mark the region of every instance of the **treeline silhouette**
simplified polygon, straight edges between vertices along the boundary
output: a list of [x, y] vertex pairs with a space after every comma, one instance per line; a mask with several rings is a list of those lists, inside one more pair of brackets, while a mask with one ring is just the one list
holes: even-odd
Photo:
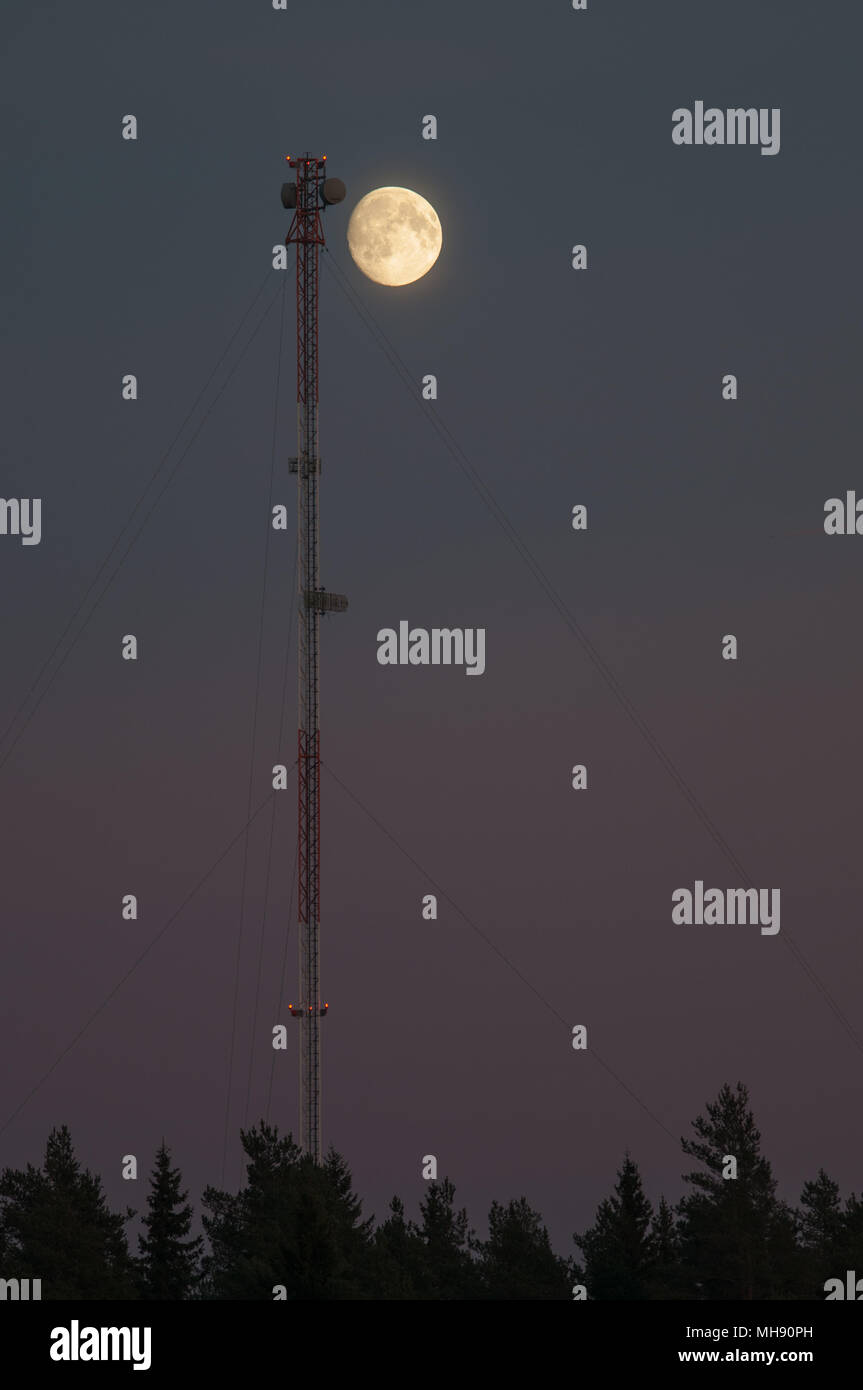
[[[203, 1235], [192, 1236], [193, 1209], [164, 1141], [156, 1154], [136, 1253], [130, 1249], [125, 1226], [137, 1213], [110, 1211], [98, 1176], [80, 1167], [66, 1125], [50, 1132], [42, 1167], [5, 1168], [0, 1176], [0, 1279], [41, 1279], [43, 1299], [287, 1300], [572, 1300], [578, 1285], [596, 1300], [736, 1300], [825, 1299], [824, 1281], [863, 1267], [863, 1201], [853, 1194], [843, 1202], [837, 1185], [823, 1170], [804, 1184], [796, 1209], [780, 1199], [743, 1084], [725, 1086], [693, 1123], [693, 1138], [682, 1140], [683, 1152], [699, 1166], [683, 1176], [688, 1192], [674, 1208], [663, 1197], [655, 1210], [645, 1193], [637, 1164], [628, 1153], [590, 1228], [574, 1235], [574, 1255], [555, 1254], [541, 1216], [524, 1197], [490, 1206], [487, 1239], [478, 1239], [449, 1179], [428, 1182], [415, 1222], [395, 1196], [383, 1222], [364, 1217], [346, 1160], [332, 1149], [318, 1167], [266, 1122], [241, 1133], [246, 1162], [245, 1187], [233, 1194], [207, 1186], [201, 1197]], [[727, 1177], [729, 1157], [736, 1159], [737, 1177]]]

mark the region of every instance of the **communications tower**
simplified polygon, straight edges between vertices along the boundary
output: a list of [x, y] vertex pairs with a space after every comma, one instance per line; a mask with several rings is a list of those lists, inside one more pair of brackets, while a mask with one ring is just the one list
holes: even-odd
[[318, 438], [318, 326], [319, 248], [324, 245], [322, 209], [345, 199], [343, 181], [326, 177], [326, 155], [286, 157], [296, 179], [282, 185], [282, 205], [294, 213], [285, 245], [296, 245], [297, 376], [297, 456], [289, 461], [298, 483], [298, 861], [298, 966], [299, 996], [290, 1013], [299, 1021], [299, 1144], [316, 1163], [321, 1163], [321, 1085], [320, 1026], [329, 1006], [320, 997], [320, 794], [319, 643], [321, 615], [346, 610], [347, 598], [321, 588], [319, 573], [319, 494], [320, 460]]

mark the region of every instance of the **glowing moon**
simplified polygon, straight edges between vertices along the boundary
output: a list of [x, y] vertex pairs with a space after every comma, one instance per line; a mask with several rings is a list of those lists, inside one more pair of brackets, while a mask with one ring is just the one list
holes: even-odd
[[383, 187], [371, 191], [361, 199], [352, 212], [347, 231], [348, 246], [353, 259], [366, 276], [380, 284], [398, 286], [409, 284], [427, 273], [438, 258], [442, 244], [442, 228], [435, 209], [422, 197], [411, 190], [399, 187]]

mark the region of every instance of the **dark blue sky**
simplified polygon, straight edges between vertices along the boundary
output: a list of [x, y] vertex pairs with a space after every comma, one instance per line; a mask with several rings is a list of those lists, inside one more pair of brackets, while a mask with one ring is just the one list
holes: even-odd
[[[860, 1187], [859, 1049], [786, 946], [791, 937], [852, 1024], [859, 1026], [860, 539], [824, 536], [824, 500], [863, 485], [860, 460], [859, 16], [844, 3], [593, 0], [583, 15], [567, 5], [322, 3], [279, 14], [267, 3], [118, 6], [98, 3], [9, 7], [3, 63], [3, 495], [43, 498], [42, 544], [0, 537], [1, 725], [11, 719], [258, 290], [289, 223], [278, 199], [288, 151], [326, 152], [349, 197], [325, 216], [332, 254], [418, 382], [434, 371], [443, 420], [755, 886], [782, 889], [782, 932], [673, 926], [671, 892], [698, 879], [725, 888], [741, 880], [472, 488], [325, 267], [321, 311], [322, 580], [351, 602], [324, 630], [323, 759], [421, 866], [420, 873], [327, 775], [323, 787], [324, 1136], [349, 1158], [358, 1188], [379, 1217], [394, 1190], [416, 1206], [422, 1155], [434, 1152], [479, 1226], [492, 1199], [525, 1194], [543, 1213], [561, 1250], [590, 1220], [628, 1145], [654, 1199], [681, 1193], [679, 1137], [724, 1081], [745, 1080], [785, 1197], [824, 1166], [846, 1191]], [[0, 1124], [20, 1104], [245, 821], [279, 333], [278, 299], [0, 774], [4, 830]], [[150, 1157], [164, 1135], [194, 1192], [220, 1177], [242, 862], [237, 846], [0, 1137], [0, 1164], [37, 1160], [49, 1126], [64, 1121], [117, 1204], [144, 1202], [119, 1176], [122, 1154]], [[240, 1180], [239, 1124], [265, 1109], [296, 833], [291, 792], [278, 804], [257, 1033], [252, 1035], [270, 812], [251, 832], [230, 1122], [229, 1184]], [[406, 184], [430, 200], [443, 221], [444, 252], [426, 279], [398, 291], [371, 284], [351, 265], [344, 237], [354, 203], [379, 184]], [[266, 796], [272, 764], [295, 756], [293, 650], [284, 746], [276, 745], [294, 559], [293, 528], [272, 538], [253, 800]], [[404, 618], [419, 626], [485, 626], [487, 672], [378, 667], [375, 632]], [[673, 146], [671, 111], [696, 102], [782, 109], [782, 151]], [[294, 508], [294, 374], [291, 275], [277, 437], [276, 499]], [[535, 989], [540, 999], [449, 906], [430, 924], [419, 915], [430, 874]], [[270, 1119], [296, 1127], [294, 1051], [277, 1057]], [[591, 1046], [654, 1113], [654, 1121], [568, 1035], [586, 1022]], [[165, 468], [177, 461], [246, 339], [242, 334]], [[575, 536], [568, 521], [575, 502], [589, 506], [589, 531]], [[139, 894], [139, 922], [121, 921], [120, 897]], [[140, 401], [120, 400], [123, 373], [139, 375]], [[120, 661], [122, 635], [140, 639], [138, 664]], [[573, 763], [588, 764], [588, 792], [569, 789]], [[720, 400], [724, 373], [739, 375], [740, 400]], [[719, 659], [726, 632], [741, 642], [737, 664]], [[588, 272], [569, 268], [575, 242], [588, 245]], [[419, 138], [424, 114], [438, 115], [438, 141]], [[119, 137], [124, 114], [138, 116], [138, 142]], [[291, 923], [286, 999], [295, 981], [295, 927]], [[279, 285], [273, 270], [245, 334]]]

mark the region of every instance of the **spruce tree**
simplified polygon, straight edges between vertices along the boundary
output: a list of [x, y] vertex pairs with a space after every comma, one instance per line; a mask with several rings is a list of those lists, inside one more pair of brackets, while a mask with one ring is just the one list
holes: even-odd
[[680, 1242], [675, 1212], [662, 1196], [651, 1229], [654, 1263], [649, 1282], [650, 1298], [656, 1300], [675, 1300], [683, 1297], [680, 1269]]
[[332, 1267], [330, 1297], [355, 1299], [371, 1297], [371, 1242], [374, 1219], [362, 1217], [362, 1201], [354, 1191], [352, 1175], [345, 1159], [331, 1147], [327, 1153], [319, 1171], [322, 1179], [324, 1200], [335, 1239], [336, 1256]]
[[649, 1298], [656, 1258], [655, 1241], [651, 1229], [653, 1214], [651, 1203], [644, 1192], [638, 1166], [626, 1152], [613, 1194], [599, 1204], [593, 1226], [573, 1239], [583, 1255], [583, 1267], [576, 1266], [576, 1273], [585, 1286], [589, 1300], [640, 1300]]
[[182, 1190], [180, 1170], [171, 1167], [170, 1154], [163, 1140], [156, 1154], [155, 1165], [151, 1174], [147, 1213], [143, 1218], [144, 1233], [139, 1236], [140, 1259], [138, 1265], [141, 1297], [151, 1300], [186, 1300], [193, 1297], [197, 1283], [203, 1237], [188, 1239], [192, 1221], [192, 1208], [187, 1202], [188, 1193]]

